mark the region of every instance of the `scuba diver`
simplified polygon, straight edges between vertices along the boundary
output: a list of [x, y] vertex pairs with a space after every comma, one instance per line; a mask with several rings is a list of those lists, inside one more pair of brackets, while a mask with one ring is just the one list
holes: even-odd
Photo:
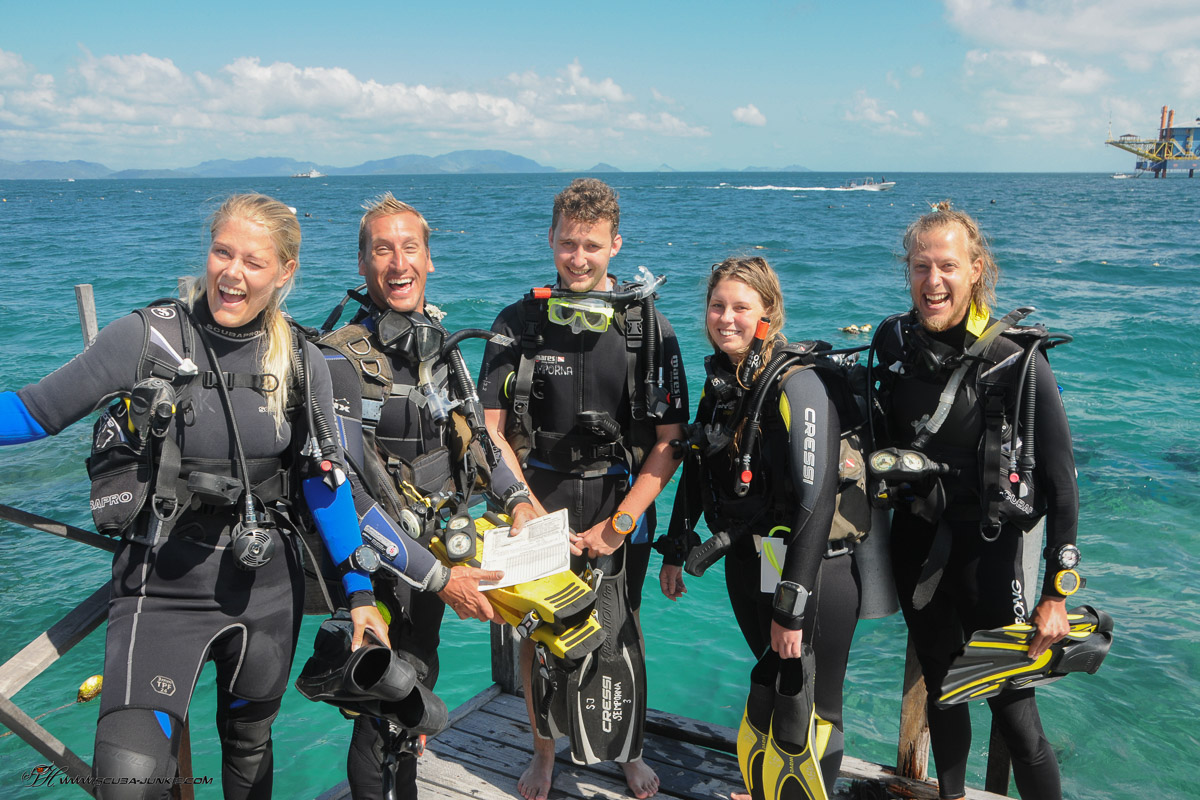
[[[962, 798], [971, 733], [968, 705], [937, 702], [953, 697], [964, 663], [979, 646], [963, 647], [975, 632], [1024, 623], [1020, 640], [992, 662], [992, 673], [1025, 676], [987, 700], [1009, 751], [1020, 797], [1056, 800], [1062, 796], [1057, 758], [1043, 731], [1027, 668], [1075, 631], [1065, 601], [1082, 586], [1076, 542], [1078, 495], [1071, 438], [1062, 399], [1044, 351], [1070, 338], [1015, 323], [1033, 310], [1025, 307], [997, 320], [990, 312], [999, 270], [976, 221], [946, 202], [908, 226], [903, 242], [912, 310], [882, 321], [872, 342], [876, 448], [869, 460], [872, 498], [892, 506], [892, 564], [900, 603], [929, 693], [928, 720], [941, 798]], [[1038, 544], [1030, 532], [1044, 515], [1046, 524], [1045, 571], [1036, 605], [1030, 606], [1038, 561], [1028, 552]], [[1104, 634], [1094, 615], [1091, 630]]]
[[92, 511], [98, 531], [121, 539], [114, 557], [105, 651], [104, 684], [95, 742], [94, 772], [97, 798], [166, 798], [176, 773], [181, 736], [195, 685], [205, 661], [216, 662], [218, 734], [222, 744], [222, 784], [225, 798], [268, 798], [272, 788], [271, 725], [279, 710], [300, 631], [304, 582], [297, 528], [303, 508], [314, 517], [330, 560], [341, 567], [344, 592], [368, 599], [349, 613], [348, 631], [356, 647], [368, 633], [386, 643], [388, 630], [372, 599], [368, 575], [350, 566], [350, 555], [361, 543], [348, 481], [326, 412], [332, 408], [329, 374], [317, 349], [304, 341], [280, 309], [297, 270], [301, 233], [295, 213], [273, 198], [249, 194], [228, 197], [211, 217], [211, 241], [205, 269], [181, 301], [161, 301], [110, 323], [84, 352], [41, 381], [0, 395], [0, 441], [9, 445], [53, 435], [116, 398], [96, 424], [88, 467], [92, 482]]
[[[726, 586], [734, 616], [751, 651], [759, 660], [751, 672], [751, 687], [737, 741], [739, 761], [749, 798], [827, 797], [838, 775], [843, 751], [842, 694], [850, 646], [859, 616], [883, 616], [896, 610], [886, 587], [873, 587], [860, 562], [872, 528], [860, 439], [865, 432], [865, 415], [852, 394], [849, 377], [853, 354], [832, 354], [824, 342], [788, 343], [781, 334], [786, 317], [778, 275], [762, 257], [732, 257], [714, 266], [707, 283], [706, 334], [715, 351], [705, 362], [707, 378], [694, 423], [689, 426], [684, 465], [668, 534], [655, 545], [664, 555], [659, 584], [664, 595], [676, 601], [687, 591], [682, 572], [699, 575], [724, 556]], [[694, 530], [702, 510], [712, 536], [702, 544]]]
[[[490, 472], [496, 503], [512, 516], [514, 530], [536, 515], [525, 487], [496, 456], [486, 433], [472, 378], [455, 343], [448, 346], [440, 312], [425, 301], [426, 280], [434, 268], [429, 249], [429, 224], [416, 209], [386, 193], [366, 204], [359, 228], [358, 265], [368, 294], [351, 291], [346, 299], [357, 299], [362, 307], [349, 324], [324, 335], [320, 340], [331, 373], [338, 426], [349, 460], [366, 485], [364, 501], [358, 509], [366, 542], [384, 536], [388, 542], [417, 540], [422, 546], [409, 546], [406, 575], [420, 575], [419, 581], [398, 579], [391, 570], [374, 572], [375, 596], [386, 612], [392, 648], [414, 668], [421, 683], [431, 691], [437, 681], [439, 632], [446, 604], [464, 619], [494, 620], [493, 607], [478, 588], [479, 580], [497, 580], [503, 575], [464, 565], [447, 567], [428, 550], [429, 541], [451, 515], [464, 513], [479, 472]], [[415, 800], [417, 763], [413, 746], [392, 720], [357, 714], [347, 761], [348, 784], [355, 800], [382, 798], [388, 786], [395, 786], [396, 797]], [[323, 327], [333, 328], [345, 300]]]
[[[577, 663], [562, 663], [529, 642], [522, 642], [521, 665], [530, 719], [534, 729], [534, 758], [519, 780], [518, 789], [527, 800], [545, 800], [553, 778], [555, 735], [570, 737], [572, 757], [581, 763], [618, 762], [635, 797], [645, 798], [657, 793], [659, 779], [640, 756], [646, 701], [644, 648], [637, 619], [653, 526], [653, 502], [679, 465], [671, 441], [681, 438], [687, 417], [686, 384], [677, 340], [666, 319], [653, 307], [654, 291], [661, 282], [644, 270], [639, 282], [621, 285], [608, 273], [609, 260], [620, 251], [619, 210], [616, 193], [599, 179], [578, 179], [555, 198], [548, 238], [559, 279], [554, 286], [536, 289], [501, 312], [491, 329], [514, 340], [511, 345], [487, 344], [479, 384], [488, 431], [513, 471], [524, 476], [539, 509], [568, 510], [577, 572], [585, 571], [584, 552], [591, 556], [599, 614], [608, 636], [600, 648]], [[606, 683], [621, 690], [619, 703], [586, 704], [572, 702]]]

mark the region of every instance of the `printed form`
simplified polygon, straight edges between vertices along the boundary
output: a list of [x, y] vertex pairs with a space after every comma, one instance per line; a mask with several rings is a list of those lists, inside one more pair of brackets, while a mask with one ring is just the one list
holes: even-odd
[[508, 587], [534, 580], [568, 570], [570, 565], [569, 532], [567, 509], [562, 509], [530, 521], [518, 535], [510, 536], [508, 527], [495, 528], [483, 533], [481, 568], [485, 570], [502, 570], [505, 576], [498, 582], [480, 581], [480, 590]]

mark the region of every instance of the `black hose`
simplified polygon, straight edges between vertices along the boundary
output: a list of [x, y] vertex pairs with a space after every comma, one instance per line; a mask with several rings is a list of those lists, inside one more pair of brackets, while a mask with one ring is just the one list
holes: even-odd
[[1035, 346], [1031, 351], [1028, 361], [1024, 402], [1020, 408], [1022, 441], [1020, 460], [1021, 472], [1028, 473], [1034, 468], [1036, 460], [1035, 455], [1035, 421], [1036, 391], [1036, 355], [1039, 349]]
[[652, 294], [642, 301], [643, 333], [643, 341], [642, 345], [646, 369], [644, 381], [646, 386], [645, 396], [647, 414], [652, 417], [660, 416], [655, 406], [661, 394], [658, 390], [662, 385], [658, 362], [658, 330], [654, 299]]
[[750, 480], [752, 476], [752, 452], [757, 440], [761, 424], [763, 402], [769, 388], [785, 368], [800, 360], [800, 356], [794, 353], [785, 352], [776, 355], [762, 372], [754, 384], [747, 407], [746, 422], [741, 439], [739, 462], [741, 469], [735, 477], [734, 492], [739, 497], [743, 497], [748, 492]]

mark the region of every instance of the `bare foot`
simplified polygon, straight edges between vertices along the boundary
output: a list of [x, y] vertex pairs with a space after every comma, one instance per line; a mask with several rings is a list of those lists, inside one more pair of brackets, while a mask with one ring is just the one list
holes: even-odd
[[731, 793], [730, 796], [731, 800], [751, 800], [751, 795], [748, 793]]
[[552, 782], [555, 757], [554, 740], [536, 737], [534, 743], [534, 754], [530, 764], [522, 774], [518, 782], [518, 790], [525, 800], [547, 800], [548, 795]]
[[640, 758], [633, 761], [618, 764], [623, 770], [628, 786], [638, 800], [645, 800], [657, 793], [660, 784], [657, 774]]

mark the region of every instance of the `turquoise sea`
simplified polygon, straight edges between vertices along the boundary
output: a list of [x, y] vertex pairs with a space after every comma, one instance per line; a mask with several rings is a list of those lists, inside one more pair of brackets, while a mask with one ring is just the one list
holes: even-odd
[[[1088, 585], [1080, 600], [1111, 612], [1116, 621], [1115, 645], [1097, 676], [1073, 675], [1040, 693], [1042, 713], [1071, 798], [1193, 797], [1200, 750], [1200, 421], [1200, 180], [1113, 180], [1105, 174], [888, 174], [898, 185], [887, 193], [818, 191], [861, 175], [811, 173], [667, 173], [605, 175], [621, 194], [624, 247], [611, 266], [620, 277], [642, 264], [669, 276], [660, 304], [681, 337], [694, 403], [703, 379], [703, 283], [710, 264], [734, 253], [763, 254], [784, 277], [790, 339], [824, 338], [844, 347], [867, 341], [838, 331], [844, 325], [871, 323], [908, 306], [898, 254], [903, 228], [932, 202], [946, 198], [977, 216], [991, 236], [1002, 272], [1000, 307], [1038, 306], [1036, 319], [1076, 337], [1052, 357], [1072, 425], [1081, 494], [1080, 543]], [[295, 317], [318, 324], [346, 287], [356, 284], [355, 249], [360, 202], [387, 189], [424, 211], [434, 229], [430, 298], [449, 311], [449, 327], [487, 326], [503, 306], [554, 276], [546, 241], [552, 196], [570, 180], [564, 175], [356, 177], [312, 179], [0, 182], [0, 388], [15, 389], [51, 371], [82, 348], [72, 285], [93, 283], [101, 325], [175, 288], [177, 275], [197, 272], [207, 250], [205, 215], [228, 193], [255, 189], [295, 205], [304, 228], [299, 288], [289, 303]], [[733, 623], [718, 570], [690, 582], [685, 600], [670, 604], [656, 591], [657, 555], [643, 608], [652, 706], [736, 727], [743, 706], [751, 657]], [[1, 659], [5, 661], [108, 579], [107, 554], [9, 524], [0, 526]], [[894, 764], [905, 635], [899, 615], [859, 625], [846, 684], [847, 753]], [[6, 449], [0, 462], [0, 502], [88, 527], [86, 456], [91, 423], [84, 421], [52, 440]], [[290, 692], [275, 728], [276, 797], [304, 797], [343, 779], [348, 726], [334, 711]], [[103, 636], [97, 631], [16, 696], [18, 702], [89, 762], [98, 703], [70, 705], [80, 682], [102, 668]], [[446, 621], [439, 691], [452, 708], [487, 683], [487, 631], [481, 623]], [[202, 677], [191, 709], [196, 774], [219, 778], [211, 666]], [[77, 789], [25, 787], [20, 775], [42, 759], [14, 736], [0, 737], [0, 797], [65, 796]], [[977, 704], [970, 781], [982, 786], [989, 715]], [[472, 342], [466, 356], [474, 367], [482, 353]], [[673, 486], [659, 505], [668, 514]], [[198, 796], [219, 797], [215, 785]]]

